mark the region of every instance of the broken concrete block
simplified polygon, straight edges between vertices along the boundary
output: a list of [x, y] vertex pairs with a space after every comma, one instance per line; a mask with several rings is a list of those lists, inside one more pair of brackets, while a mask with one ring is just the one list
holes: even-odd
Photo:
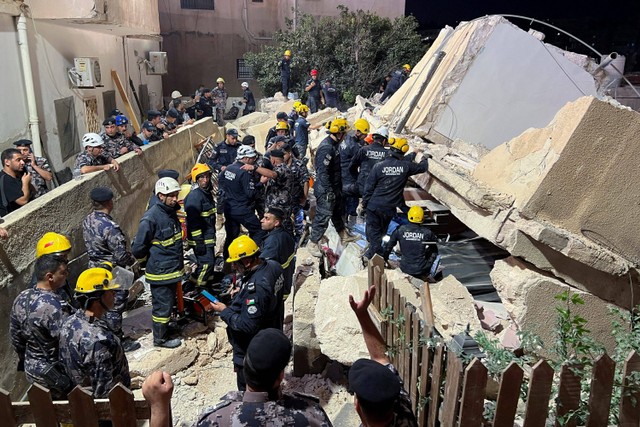
[[269, 114], [262, 112], [254, 112], [248, 115], [243, 116], [231, 122], [234, 126], [243, 131], [252, 126], [258, 125], [268, 121], [270, 121], [271, 116]]
[[362, 270], [364, 267], [362, 259], [362, 249], [355, 243], [351, 242], [344, 248], [336, 265], [336, 273], [341, 276], [349, 276]]
[[498, 327], [501, 326], [501, 322], [493, 311], [484, 307], [482, 303], [478, 301], [475, 301], [474, 304], [476, 311], [477, 316], [483, 329], [490, 331], [495, 332]]
[[436, 328], [443, 337], [449, 338], [465, 331], [469, 324], [471, 337], [477, 331], [483, 330], [477, 317], [472, 296], [465, 287], [453, 276], [449, 275], [439, 282], [434, 284], [429, 284], [430, 288]]
[[155, 347], [139, 359], [128, 357], [130, 371], [133, 377], [136, 375], [146, 377], [151, 373], [157, 370], [167, 371], [172, 375], [184, 370], [194, 363], [198, 355], [195, 341], [187, 340], [183, 340], [183, 344], [179, 347], [175, 349], [166, 349]]

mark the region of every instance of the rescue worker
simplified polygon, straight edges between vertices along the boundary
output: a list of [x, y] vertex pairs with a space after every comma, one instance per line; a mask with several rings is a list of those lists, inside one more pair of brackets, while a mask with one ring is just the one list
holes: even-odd
[[299, 159], [294, 156], [290, 145], [286, 144], [283, 147], [285, 162], [289, 167], [293, 176], [293, 186], [291, 195], [292, 203], [292, 213], [294, 221], [294, 238], [297, 247], [304, 232], [305, 210], [308, 210], [308, 196], [310, 175], [305, 161]]
[[280, 60], [279, 65], [280, 74], [281, 80], [281, 88], [282, 94], [286, 99], [288, 96], [290, 84], [291, 70], [291, 50], [286, 50], [283, 55], [283, 59]]
[[285, 152], [280, 149], [270, 150], [270, 160], [273, 165], [273, 170], [269, 170], [265, 175], [268, 179], [265, 191], [265, 195], [266, 206], [277, 206], [285, 212], [285, 226], [293, 232], [291, 220], [290, 221], [292, 202], [292, 195], [294, 184], [293, 182], [294, 178], [290, 169], [285, 161]]
[[222, 77], [218, 77], [216, 81], [217, 85], [211, 92], [211, 97], [216, 110], [216, 121], [219, 127], [224, 125], [224, 117], [228, 95], [224, 86], [225, 82]]
[[346, 229], [343, 218], [344, 202], [342, 195], [342, 187], [338, 146], [344, 138], [348, 129], [347, 119], [339, 117], [332, 121], [329, 127], [329, 134], [320, 144], [316, 152], [314, 165], [316, 173], [316, 178], [314, 184], [314, 194], [316, 198], [316, 212], [312, 225], [309, 251], [314, 256], [322, 256], [320, 241], [326, 230], [330, 219], [343, 242], [355, 241], [357, 237], [353, 235]]
[[197, 266], [190, 276], [190, 282], [197, 286], [203, 286], [210, 282], [213, 277], [215, 260], [216, 228], [216, 205], [213, 198], [211, 180], [211, 169], [206, 164], [198, 163], [191, 170], [192, 181], [198, 185], [186, 197], [184, 201], [184, 207], [186, 214], [187, 235], [188, 243], [193, 249], [197, 262]]
[[218, 172], [224, 171], [226, 167], [235, 161], [238, 148], [238, 132], [235, 128], [226, 129], [226, 137], [224, 141], [216, 145], [207, 163], [212, 170]]
[[102, 124], [104, 128], [100, 135], [104, 143], [104, 152], [111, 158], [115, 159], [133, 150], [137, 155], [142, 154], [142, 150], [135, 144], [132, 141], [128, 140], [126, 136], [118, 131], [118, 127], [117, 124], [118, 122], [117, 117], [109, 117], [104, 120]]
[[282, 300], [278, 301], [279, 318], [280, 322], [278, 326], [282, 330], [284, 318], [284, 302], [289, 295], [291, 291], [295, 269], [295, 263], [296, 245], [293, 235], [287, 230], [283, 226], [287, 214], [286, 211], [276, 206], [269, 206], [261, 221], [262, 230], [267, 232], [261, 248], [261, 253], [260, 257], [264, 260], [274, 260], [278, 262], [283, 270], [283, 296]]
[[175, 179], [169, 178], [160, 178], [155, 185], [155, 192], [161, 202], [149, 208], [141, 218], [137, 234], [132, 247], [133, 254], [140, 260], [147, 259], [146, 265], [145, 278], [151, 289], [152, 301], [153, 336], [154, 346], [169, 348], [174, 348], [181, 345], [181, 340], [177, 338], [169, 339], [168, 334], [168, 325], [176, 297], [176, 289], [180, 284], [183, 274], [183, 247], [181, 226], [176, 213], [180, 208], [177, 200], [181, 187]]
[[289, 113], [287, 118], [287, 122], [291, 131], [290, 135], [294, 140], [295, 138], [295, 124], [299, 116], [298, 109], [299, 109], [301, 105], [305, 105], [299, 100], [296, 100], [293, 105], [292, 109]]
[[197, 120], [203, 117], [213, 117], [214, 101], [212, 97], [211, 89], [207, 88], [203, 88], [202, 94], [196, 102], [197, 104], [197, 108], [201, 113], [197, 116]]
[[279, 121], [275, 126], [276, 133], [267, 143], [267, 152], [273, 149], [274, 143], [278, 140], [289, 142], [289, 133], [290, 131], [289, 126], [286, 120]]
[[385, 147], [389, 139], [389, 133], [387, 127], [381, 127], [372, 134], [373, 142], [360, 148], [353, 157], [349, 165], [349, 170], [352, 175], [357, 176], [358, 191], [360, 195], [364, 194], [365, 184], [373, 166], [383, 160], [387, 157], [388, 151]]
[[[171, 178], [178, 181], [179, 176], [179, 172], [175, 170], [171, 169], [160, 169], [157, 174], [158, 179], [165, 178]], [[147, 204], [147, 210], [155, 204], [160, 203], [159, 197], [155, 194], [155, 188]]]
[[243, 91], [243, 102], [245, 103], [245, 107], [243, 111], [243, 116], [245, 116], [256, 111], [256, 105], [254, 96], [252, 92], [249, 88], [248, 82], [244, 82], [240, 85]]
[[224, 214], [226, 237], [224, 248], [224, 256], [227, 257], [229, 245], [240, 233], [240, 227], [244, 226], [248, 231], [250, 236], [257, 244], [261, 244], [265, 234], [261, 229], [259, 220], [256, 216], [255, 209], [256, 190], [254, 179], [250, 172], [256, 172], [262, 175], [273, 172], [255, 164], [256, 158], [256, 151], [249, 146], [241, 146], [237, 154], [237, 161], [228, 166], [220, 175], [219, 185], [223, 195], [223, 201], [222, 210]]
[[422, 207], [418, 206], [413, 206], [408, 210], [408, 215], [409, 224], [402, 225], [396, 228], [391, 235], [389, 241], [385, 244], [383, 254], [386, 261], [394, 247], [399, 243], [401, 253], [400, 268], [402, 272], [424, 280], [430, 275], [432, 266], [438, 255], [437, 236], [432, 232], [428, 226], [422, 224], [424, 219], [424, 211]]
[[327, 78], [322, 86], [323, 100], [324, 105], [329, 108], [338, 108], [338, 95], [337, 88], [332, 84], [331, 79]]
[[105, 398], [114, 386], [121, 382], [126, 388], [132, 386], [128, 363], [120, 340], [109, 328], [104, 319], [105, 313], [114, 308], [115, 292], [121, 286], [113, 282], [112, 274], [104, 268], [88, 268], [78, 278], [75, 290], [77, 299], [83, 307], [65, 320], [60, 337], [60, 358], [74, 386], [79, 385], [90, 390], [94, 398]]
[[[258, 218], [261, 218], [265, 211], [265, 200], [266, 196], [265, 191], [265, 186], [262, 182], [262, 175], [255, 173], [251, 173], [254, 180], [255, 190], [255, 208]], [[256, 160], [255, 165], [271, 170], [273, 169], [273, 166], [269, 159], [264, 155], [256, 150]], [[242, 144], [250, 147], [255, 150], [255, 137], [251, 135], [247, 135], [242, 139]]]
[[[284, 122], [288, 124], [288, 117], [286, 113], [284, 112], [278, 112], [276, 116], [277, 122], [274, 126], [270, 128], [265, 139], [265, 149], [268, 149], [268, 146], [271, 139], [277, 135], [277, 130], [276, 128], [279, 122]], [[289, 131], [290, 127], [288, 127], [286, 133], [285, 131], [284, 135], [289, 135]]]
[[316, 113], [321, 105], [321, 100], [322, 96], [321, 84], [318, 79], [318, 70], [313, 68], [310, 72], [310, 79], [306, 82], [304, 91], [308, 93], [307, 104], [311, 113]]
[[46, 158], [37, 156], [36, 157], [31, 148], [32, 144], [32, 141], [26, 139], [22, 139], [12, 143], [21, 153], [23, 157], [26, 171], [30, 174], [31, 178], [30, 182], [33, 189], [30, 195], [33, 199], [37, 198], [48, 192], [47, 182], [51, 182], [53, 178], [53, 174]]
[[[83, 220], [83, 236], [89, 260], [88, 267], [102, 267], [110, 270], [114, 267], [128, 268], [134, 265], [136, 261], [127, 244], [128, 239], [120, 227], [110, 215], [114, 207], [113, 198], [113, 192], [107, 187], [96, 187], [89, 192], [93, 207], [93, 211]], [[128, 291], [120, 288], [116, 293], [114, 309], [105, 314], [105, 319], [114, 333], [119, 336], [126, 351], [133, 351], [140, 347], [140, 343], [125, 338], [122, 329], [122, 315], [125, 310], [128, 297]]]
[[233, 363], [237, 378], [237, 386], [239, 391], [247, 390], [243, 370], [244, 361], [246, 351], [252, 339], [260, 330], [270, 328], [278, 328], [279, 322], [278, 302], [282, 300], [283, 292], [283, 285], [282, 268], [276, 260], [261, 260], [258, 245], [249, 236], [243, 235], [234, 240], [229, 247], [229, 257], [226, 262], [231, 263], [237, 275], [236, 287], [237, 291], [231, 304], [227, 306], [221, 302], [212, 303], [214, 310], [220, 314], [220, 318], [227, 324], [227, 334], [233, 350]]
[[[47, 232], [39, 239], [36, 245], [36, 260], [41, 257], [47, 255], [56, 255], [60, 256], [68, 261], [68, 257], [72, 247], [68, 238], [61, 234], [53, 232]], [[77, 305], [73, 297], [73, 288], [66, 280], [64, 285], [56, 289], [56, 293], [60, 295], [67, 303], [77, 309]], [[37, 278], [34, 273], [29, 287], [35, 288], [37, 283]]]
[[368, 248], [364, 255], [369, 259], [376, 254], [383, 255], [382, 246], [382, 239], [398, 207], [406, 206], [404, 202], [404, 188], [409, 177], [413, 175], [426, 172], [428, 167], [426, 156], [419, 164], [402, 158], [409, 148], [406, 138], [395, 138], [390, 144], [389, 156], [374, 166], [367, 180], [363, 197], [362, 204], [366, 214], [366, 236], [368, 244]]
[[382, 96], [380, 99], [380, 103], [382, 103], [388, 98], [394, 94], [402, 85], [406, 80], [411, 70], [411, 66], [408, 64], [403, 64], [402, 70], [398, 70], [393, 73], [385, 88]]
[[98, 134], [94, 133], [86, 133], [82, 139], [83, 150], [76, 158], [74, 166], [74, 174], [83, 174], [105, 170], [105, 171], [113, 169], [117, 172], [120, 168], [119, 163], [104, 152], [104, 142]]
[[35, 288], [30, 287], [19, 294], [14, 301], [10, 317], [10, 333], [11, 343], [18, 356], [19, 361], [17, 370], [25, 372], [27, 381], [32, 384], [36, 383], [50, 389], [54, 400], [66, 399], [66, 395], [71, 389], [71, 383], [62, 366], [58, 363], [59, 357], [59, 340], [64, 320], [72, 313], [73, 309], [56, 291], [65, 285], [68, 272], [66, 258], [60, 255], [50, 254], [39, 257], [36, 261], [34, 271], [37, 282]]
[[317, 125], [311, 126], [307, 119], [309, 112], [309, 108], [305, 105], [301, 105], [298, 109], [298, 118], [295, 124], [295, 145], [300, 158], [306, 157], [309, 140], [309, 130], [319, 129], [322, 125]]
[[368, 121], [363, 118], [359, 118], [354, 123], [355, 130], [353, 134], [349, 133], [340, 144], [341, 177], [342, 179], [343, 193], [345, 196], [345, 217], [357, 215], [356, 209], [358, 205], [360, 192], [357, 187], [357, 174], [352, 173], [349, 167], [352, 160], [360, 148], [365, 146], [364, 140], [368, 133], [370, 127]]

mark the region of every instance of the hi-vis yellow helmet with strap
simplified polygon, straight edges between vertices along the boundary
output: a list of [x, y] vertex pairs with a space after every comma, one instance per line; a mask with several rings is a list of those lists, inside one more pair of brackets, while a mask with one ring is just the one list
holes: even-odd
[[197, 179], [199, 175], [207, 173], [211, 173], [211, 169], [210, 168], [207, 164], [197, 163], [194, 166], [191, 171], [191, 176], [193, 180]]
[[67, 237], [63, 235], [53, 232], [48, 232], [37, 242], [36, 249], [36, 257], [38, 258], [44, 255], [60, 253], [68, 251], [71, 249], [71, 244]]
[[329, 127], [329, 132], [332, 134], [348, 132], [349, 128], [347, 120], [343, 117], [337, 117], [337, 118], [332, 121], [331, 120], [331, 125]]
[[422, 207], [418, 206], [413, 206], [409, 209], [408, 214], [408, 219], [411, 223], [415, 223], [419, 224], [423, 222], [424, 216], [424, 211]]
[[120, 288], [120, 285], [113, 283], [113, 277], [111, 272], [104, 268], [95, 267], [97, 268], [90, 268], [81, 273], [76, 282], [75, 292], [85, 294], [100, 291], [115, 290]]
[[366, 119], [362, 118], [358, 118], [354, 123], [354, 128], [362, 134], [368, 134], [370, 129], [370, 127], [369, 123]]
[[277, 123], [275, 127], [276, 131], [279, 130], [288, 130], [289, 128], [289, 126], [287, 122], [277, 122]]
[[406, 153], [408, 151], [409, 147], [407, 140], [404, 138], [391, 138], [389, 141], [389, 146], [392, 148], [402, 152], [402, 153]]
[[250, 237], [245, 235], [242, 235], [237, 238], [233, 240], [228, 249], [229, 257], [226, 261], [229, 263], [238, 261], [243, 258], [251, 256], [257, 253], [259, 249], [257, 245]]

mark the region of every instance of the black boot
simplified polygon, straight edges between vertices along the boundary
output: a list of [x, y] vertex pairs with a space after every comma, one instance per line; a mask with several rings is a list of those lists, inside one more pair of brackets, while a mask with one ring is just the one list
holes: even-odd
[[181, 340], [178, 338], [171, 339], [167, 339], [168, 326], [169, 325], [157, 322], [153, 322], [153, 336], [154, 346], [158, 347], [169, 348], [175, 348], [181, 346]]

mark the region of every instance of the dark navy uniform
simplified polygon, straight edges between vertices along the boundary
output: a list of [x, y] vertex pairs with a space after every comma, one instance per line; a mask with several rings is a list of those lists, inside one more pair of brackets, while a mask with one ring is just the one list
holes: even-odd
[[104, 398], [116, 384], [121, 383], [127, 387], [131, 387], [131, 380], [128, 363], [119, 339], [108, 327], [104, 320], [87, 316], [84, 310], [78, 310], [63, 323], [63, 329], [60, 335], [60, 359], [65, 366], [67, 373], [74, 384], [83, 387], [87, 387], [92, 391], [94, 398]]
[[246, 101], [245, 108], [243, 114], [243, 115], [247, 115], [255, 111], [256, 107], [255, 99], [253, 94], [251, 90], [249, 88], [245, 88], [243, 91], [243, 97]]
[[283, 297], [279, 304], [280, 320], [279, 329], [282, 329], [282, 322], [284, 318], [284, 301], [290, 294], [293, 282], [293, 277], [295, 270], [295, 261], [296, 245], [293, 236], [281, 226], [279, 226], [270, 231], [265, 238], [261, 248], [260, 257], [265, 260], [274, 260], [279, 263], [283, 270]]
[[[59, 340], [64, 321], [73, 311], [72, 307], [59, 295], [55, 292], [37, 288], [31, 288], [21, 292], [13, 303], [10, 319], [10, 331], [11, 343], [17, 353], [20, 362], [17, 370], [24, 370], [28, 381], [32, 383], [37, 383], [46, 387], [51, 388], [44, 379], [44, 373], [48, 367], [59, 360]], [[64, 393], [70, 390], [52, 390], [57, 398], [64, 398]]]
[[305, 88], [309, 86], [313, 81], [316, 84], [307, 92], [308, 96], [307, 100], [307, 104], [311, 113], [316, 113], [320, 107], [321, 91], [321, 83], [319, 79], [313, 80], [315, 79], [311, 78], [305, 83]]
[[316, 152], [314, 165], [316, 172], [316, 178], [314, 184], [314, 194], [316, 198], [316, 213], [313, 221], [312, 230], [309, 241], [317, 243], [324, 234], [327, 228], [330, 218], [336, 230], [339, 234], [345, 227], [343, 217], [344, 205], [344, 201], [342, 197], [342, 183], [341, 176], [340, 157], [338, 149], [338, 143], [329, 134], [320, 144]]
[[358, 151], [363, 145], [362, 141], [358, 140], [354, 134], [348, 134], [339, 146], [341, 167], [341, 174], [343, 190], [343, 194], [345, 194], [345, 206], [346, 214], [351, 215], [356, 215], [356, 209], [358, 205], [358, 198], [354, 193], [357, 188], [357, 174], [351, 173], [350, 166], [351, 161]]
[[405, 273], [417, 277], [429, 274], [431, 266], [438, 255], [437, 240], [437, 236], [425, 225], [413, 223], [409, 223], [396, 228], [392, 234], [389, 241], [385, 246], [384, 255], [386, 259], [395, 245], [399, 242], [402, 256], [400, 262], [400, 269]]
[[179, 205], [172, 207], [159, 203], [148, 209], [140, 220], [139, 228], [132, 247], [133, 254], [139, 259], [144, 259], [148, 257], [145, 274], [146, 281], [150, 284], [152, 296], [152, 312], [154, 340], [160, 340], [164, 338], [175, 299], [177, 284], [181, 281], [184, 267], [183, 262], [183, 247], [181, 226], [176, 213]]
[[423, 159], [420, 163], [410, 162], [403, 159], [403, 154], [395, 149], [391, 149], [387, 158], [379, 163], [375, 164], [367, 180], [363, 197], [363, 205], [366, 209], [366, 235], [369, 246], [365, 256], [371, 258], [375, 253], [383, 255], [381, 242], [396, 211], [396, 208], [404, 205], [404, 188], [409, 176], [422, 173], [427, 171], [427, 159]]
[[338, 108], [338, 93], [336, 87], [332, 84], [326, 81], [322, 86], [322, 90], [326, 107], [333, 108]]
[[224, 141], [216, 145], [207, 163], [211, 168], [213, 170], [220, 172], [223, 166], [227, 166], [233, 163], [236, 159], [237, 151], [239, 146], [238, 144], [232, 145], [229, 144], [225, 141]]
[[197, 118], [206, 117], [212, 117], [213, 115], [214, 102], [212, 98], [209, 98], [203, 95], [202, 95], [199, 100], [197, 104], [197, 109], [201, 111], [202, 111], [202, 115]]
[[332, 425], [330, 420], [320, 405], [317, 398], [299, 393], [283, 394], [276, 400], [270, 400], [268, 392], [246, 392], [230, 392], [222, 398], [222, 402], [215, 406], [207, 409], [200, 415], [193, 427], [204, 427], [261, 426], [276, 425], [284, 427], [304, 426], [323, 427], [328, 427]]
[[406, 81], [407, 75], [402, 71], [398, 70], [393, 73], [391, 78], [387, 84], [380, 100], [381, 103], [385, 101], [389, 97], [393, 95], [402, 85]]
[[301, 157], [305, 156], [307, 152], [308, 142], [309, 144], [308, 137], [310, 124], [305, 117], [299, 116], [295, 123], [295, 146], [297, 147]]
[[189, 245], [194, 248], [194, 252], [197, 260], [197, 268], [192, 274], [190, 280], [199, 286], [205, 285], [212, 277], [214, 271], [216, 232], [216, 206], [211, 191], [202, 189], [197, 187], [188, 194], [184, 201], [184, 207], [187, 217], [187, 237]]
[[372, 144], [361, 147], [355, 154], [350, 162], [349, 169], [351, 173], [357, 177], [358, 189], [361, 195], [364, 194], [365, 184], [369, 175], [375, 164], [383, 160], [387, 157], [388, 151], [379, 143], [374, 140]]
[[288, 96], [289, 88], [290, 77], [291, 73], [290, 68], [291, 61], [283, 58], [279, 63], [279, 67], [281, 78], [281, 87], [282, 93], [285, 98]]
[[255, 213], [256, 188], [252, 174], [242, 169], [243, 163], [238, 161], [229, 165], [220, 175], [219, 182], [219, 186], [224, 194], [222, 209], [225, 216], [225, 224], [226, 238], [224, 248], [224, 256], [227, 257], [228, 253], [227, 249], [231, 243], [239, 234], [241, 225], [245, 227], [249, 232], [250, 236], [258, 246], [260, 246], [265, 234]]
[[304, 208], [301, 203], [304, 196], [304, 190], [305, 186], [309, 181], [310, 177], [308, 169], [305, 163], [301, 160], [293, 158], [289, 167], [294, 177], [293, 181], [292, 200], [294, 223], [294, 238], [296, 242], [299, 242], [304, 230], [304, 221], [305, 217]]

